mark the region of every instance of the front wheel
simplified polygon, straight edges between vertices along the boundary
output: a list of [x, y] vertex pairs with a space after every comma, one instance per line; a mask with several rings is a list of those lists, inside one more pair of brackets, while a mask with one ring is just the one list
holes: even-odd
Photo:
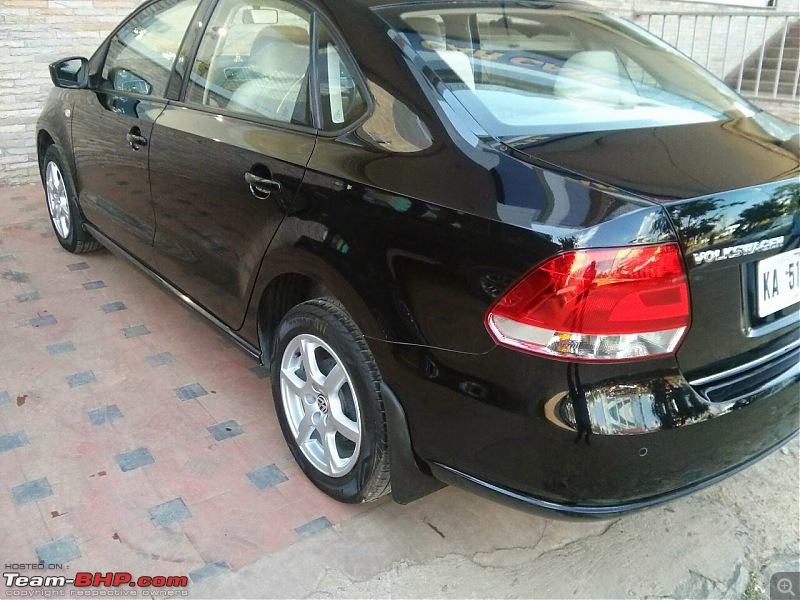
[[59, 242], [61, 246], [70, 252], [77, 254], [97, 250], [100, 246], [83, 227], [83, 220], [78, 206], [75, 188], [60, 152], [55, 145], [51, 145], [45, 152], [43, 163], [43, 180], [50, 219]]
[[384, 410], [380, 390], [380, 376], [376, 364], [363, 336], [344, 308], [334, 299], [322, 298], [300, 304], [289, 311], [278, 328], [271, 366], [273, 396], [282, 431], [295, 459], [312, 482], [323, 491], [338, 500], [351, 503], [370, 501], [379, 498], [390, 490], [389, 463]]

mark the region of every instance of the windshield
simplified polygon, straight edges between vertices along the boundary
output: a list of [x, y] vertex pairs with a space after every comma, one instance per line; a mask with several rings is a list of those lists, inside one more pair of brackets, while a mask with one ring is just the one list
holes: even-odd
[[464, 4], [450, 2], [384, 7], [376, 12], [392, 26], [394, 39], [407, 52], [432, 70], [487, 133], [498, 138], [575, 133], [719, 121], [742, 115], [752, 116], [755, 111], [725, 85], [676, 50], [627, 21], [579, 7], [554, 4], [535, 6], [523, 2]]

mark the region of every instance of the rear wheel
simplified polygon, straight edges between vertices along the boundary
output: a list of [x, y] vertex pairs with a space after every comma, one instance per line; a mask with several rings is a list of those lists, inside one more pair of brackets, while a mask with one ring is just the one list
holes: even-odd
[[389, 463], [384, 412], [380, 391], [380, 376], [372, 355], [361, 332], [341, 305], [333, 299], [324, 298], [306, 302], [290, 309], [278, 328], [271, 367], [273, 395], [283, 434], [296, 460], [310, 480], [324, 492], [340, 501], [354, 503], [377, 499], [389, 491]]
[[77, 196], [74, 185], [59, 151], [55, 145], [50, 145], [45, 154], [43, 164], [43, 178], [48, 210], [53, 228], [62, 247], [73, 253], [82, 253], [97, 250], [100, 246], [83, 227], [83, 222], [77, 202]]

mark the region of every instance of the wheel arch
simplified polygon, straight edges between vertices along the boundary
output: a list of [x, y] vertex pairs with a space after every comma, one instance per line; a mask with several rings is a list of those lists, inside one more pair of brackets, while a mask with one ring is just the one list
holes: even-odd
[[74, 90], [53, 88], [46, 99], [41, 113], [36, 123], [36, 145], [40, 176], [43, 172], [43, 163], [45, 152], [49, 146], [54, 145], [59, 149], [75, 184], [77, 193], [79, 189], [79, 184], [72, 146], [72, 108], [76, 101], [80, 99], [82, 94], [91, 93], [84, 90]]
[[47, 150], [50, 146], [55, 144], [55, 140], [46, 129], [40, 129], [37, 133], [37, 152], [40, 175], [43, 175], [43, 166], [44, 156]]
[[245, 321], [245, 330], [254, 332], [261, 350], [262, 364], [267, 365], [271, 359], [274, 341], [274, 333], [283, 317], [292, 307], [305, 301], [326, 296], [335, 298], [343, 305], [365, 337], [388, 341], [388, 337], [380, 323], [384, 320], [369, 308], [356, 288], [344, 275], [324, 258], [298, 247], [291, 247], [278, 250], [269, 250], [258, 277]]
[[[269, 365], [274, 351], [274, 334], [283, 317], [295, 305], [319, 297], [334, 297], [341, 303], [369, 342], [375, 340], [392, 341], [387, 328], [381, 325], [385, 320], [375, 308], [370, 308], [347, 277], [324, 258], [300, 247], [292, 247], [269, 251], [258, 277], [245, 326], [257, 332], [262, 364]], [[393, 499], [400, 504], [407, 504], [439, 489], [444, 485], [431, 477], [429, 468], [416, 455], [410, 435], [410, 428], [401, 402], [394, 393], [385, 379], [381, 384], [381, 393], [384, 401], [391, 469], [391, 491]], [[379, 368], [388, 358], [390, 344], [380, 342], [369, 344]]]

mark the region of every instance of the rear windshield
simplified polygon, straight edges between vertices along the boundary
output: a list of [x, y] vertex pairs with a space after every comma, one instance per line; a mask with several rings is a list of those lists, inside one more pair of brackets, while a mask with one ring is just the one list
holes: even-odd
[[492, 136], [503, 138], [544, 134], [548, 135], [708, 122], [753, 115], [753, 110], [730, 89], [679, 52], [630, 22], [573, 6], [546, 5], [538, 7], [523, 2], [466, 4], [448, 2], [385, 7], [376, 12], [390, 24], [395, 41], [418, 61], [431, 69], [482, 127]]

